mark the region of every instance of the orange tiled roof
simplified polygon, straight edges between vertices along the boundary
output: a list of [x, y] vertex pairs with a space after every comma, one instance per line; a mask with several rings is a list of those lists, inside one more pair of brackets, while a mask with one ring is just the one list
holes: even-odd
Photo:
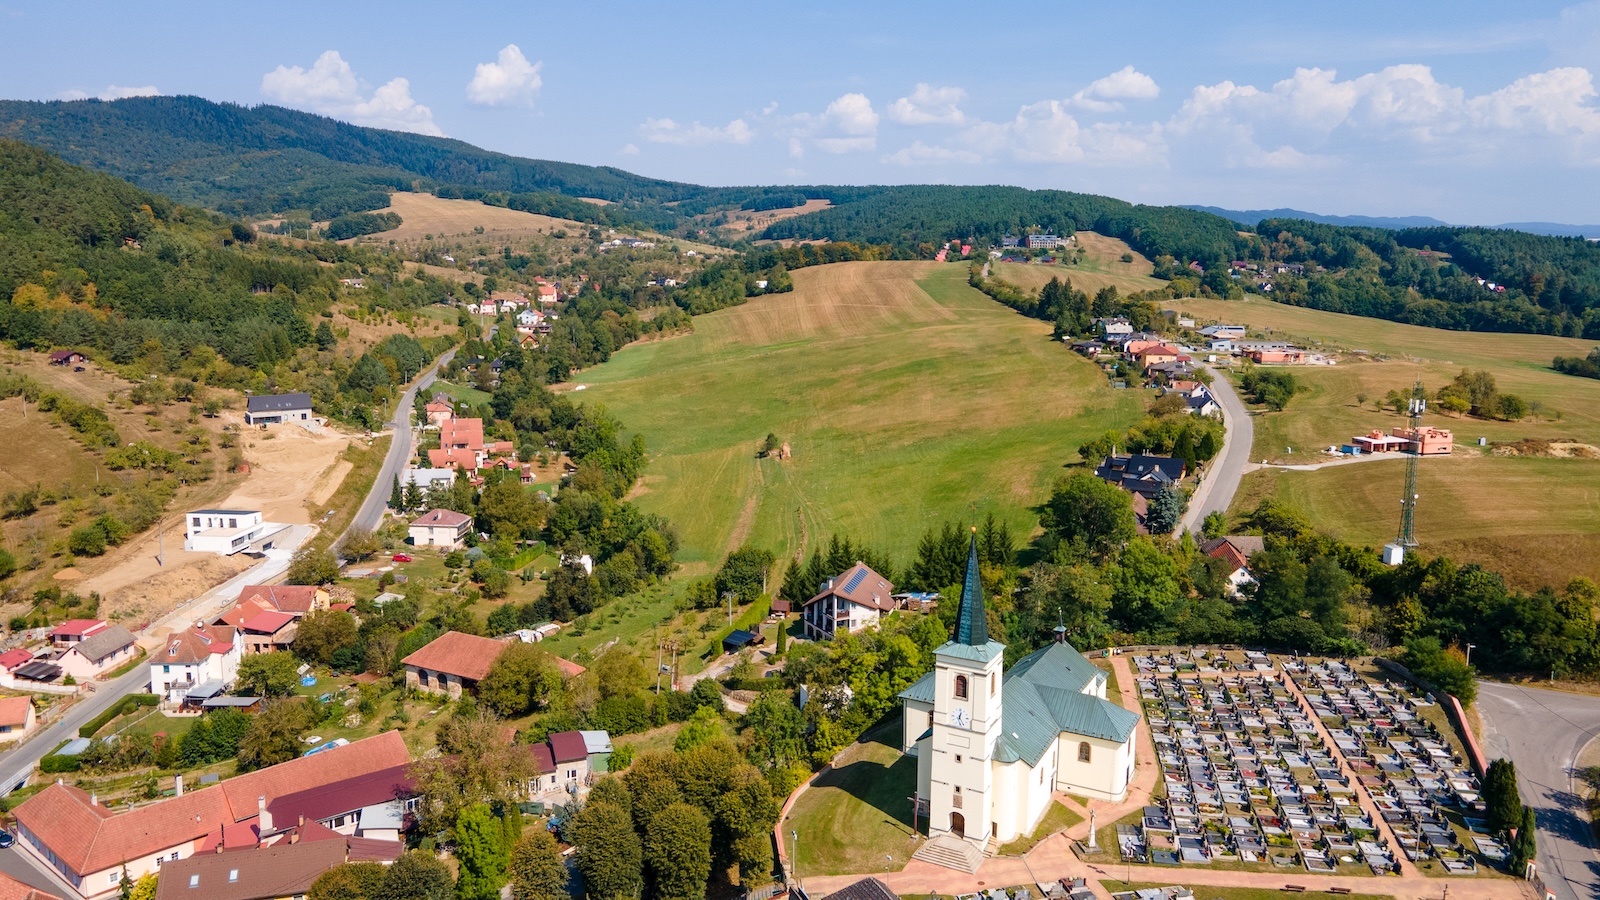
[[495, 660], [505, 648], [506, 644], [487, 638], [449, 631], [405, 658], [403, 664], [473, 680], [484, 679]]

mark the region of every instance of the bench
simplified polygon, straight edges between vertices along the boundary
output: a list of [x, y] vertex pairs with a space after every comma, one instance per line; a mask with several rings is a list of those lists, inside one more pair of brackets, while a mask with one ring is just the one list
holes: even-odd
[[1283, 891], [1289, 893], [1303, 893], [1308, 889], [1303, 885], [1295, 885], [1291, 884], [1284, 886]]
[[1326, 892], [1330, 894], [1341, 895], [1348, 895], [1352, 893], [1352, 889], [1344, 887], [1329, 887]]

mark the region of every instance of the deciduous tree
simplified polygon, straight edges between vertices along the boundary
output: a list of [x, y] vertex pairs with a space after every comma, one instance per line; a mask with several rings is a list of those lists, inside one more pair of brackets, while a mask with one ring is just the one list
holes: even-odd
[[298, 663], [295, 656], [287, 651], [271, 651], [247, 656], [240, 664], [237, 676], [237, 682], [241, 688], [265, 697], [278, 697], [291, 695], [299, 682]]
[[591, 900], [625, 900], [639, 896], [642, 886], [642, 847], [631, 818], [626, 810], [612, 803], [589, 801], [569, 825], [569, 840], [576, 847], [575, 860]]
[[[566, 887], [569, 877], [557, 843], [547, 829], [539, 828], [527, 833], [512, 850], [509, 865], [509, 871], [514, 900], [567, 900], [569, 895]], [[594, 802], [592, 791], [590, 802]]]
[[698, 807], [680, 802], [667, 806], [648, 823], [643, 848], [645, 861], [649, 867], [655, 896], [663, 900], [703, 900], [711, 866], [711, 838], [710, 819]]

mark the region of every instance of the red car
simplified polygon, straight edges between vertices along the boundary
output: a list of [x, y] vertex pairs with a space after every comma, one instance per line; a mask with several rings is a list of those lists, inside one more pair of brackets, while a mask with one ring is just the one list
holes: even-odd
[[409, 562], [413, 561], [413, 557], [406, 554], [400, 553], [392, 555], [392, 560], [396, 562]]

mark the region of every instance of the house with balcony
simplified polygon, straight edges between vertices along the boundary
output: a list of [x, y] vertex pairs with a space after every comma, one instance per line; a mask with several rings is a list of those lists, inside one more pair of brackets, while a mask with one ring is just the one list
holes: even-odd
[[820, 586], [820, 592], [804, 603], [802, 618], [805, 636], [813, 640], [829, 640], [838, 634], [853, 633], [877, 624], [882, 617], [897, 607], [892, 584], [859, 560], [853, 567], [835, 578], [830, 578]]
[[241, 643], [234, 628], [226, 625], [198, 625], [170, 635], [165, 644], [151, 655], [149, 662], [151, 693], [156, 694], [169, 707], [180, 707], [191, 693], [197, 697], [214, 695], [230, 689], [236, 677], [242, 654]]

